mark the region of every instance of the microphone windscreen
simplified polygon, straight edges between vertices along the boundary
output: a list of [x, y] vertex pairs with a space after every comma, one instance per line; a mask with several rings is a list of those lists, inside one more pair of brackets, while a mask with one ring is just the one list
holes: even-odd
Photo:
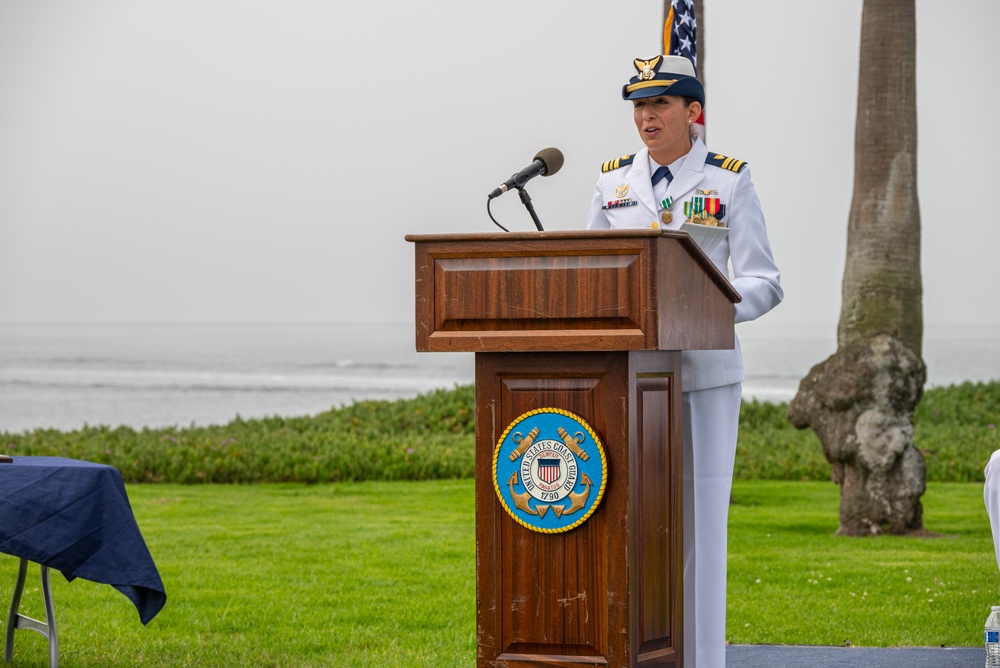
[[540, 160], [546, 165], [546, 170], [543, 176], [549, 176], [559, 171], [563, 165], [564, 161], [564, 157], [562, 153], [558, 148], [550, 147], [541, 150], [535, 155], [534, 160]]

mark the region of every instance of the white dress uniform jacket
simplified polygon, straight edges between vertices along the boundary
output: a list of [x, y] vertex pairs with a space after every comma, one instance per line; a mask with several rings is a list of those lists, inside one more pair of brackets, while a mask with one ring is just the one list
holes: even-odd
[[[744, 372], [738, 339], [734, 350], [682, 351], [684, 575], [684, 665], [699, 668], [725, 668], [725, 639], [728, 505], [735, 457], [741, 390]], [[763, 215], [745, 163], [708, 152], [700, 140], [696, 140], [665, 192], [671, 199], [672, 222], [665, 226], [660, 223], [662, 209], [654, 196], [647, 149], [605, 164], [589, 213], [588, 229], [651, 227], [653, 223], [676, 230], [685, 221], [684, 204], [699, 196], [718, 197], [725, 208], [716, 215], [729, 229], [728, 237], [708, 254], [713, 263], [727, 276], [743, 298], [734, 311], [736, 323], [755, 319], [779, 304], [783, 296], [778, 270], [772, 258]], [[636, 202], [620, 205], [626, 197]], [[607, 203], [619, 201], [619, 206], [609, 207]]]
[[[730, 229], [726, 239], [712, 250], [709, 257], [742, 296], [742, 301], [735, 306], [735, 323], [754, 320], [776, 306], [783, 298], [778, 269], [774, 262], [759, 201], [752, 183], [746, 163], [709, 153], [700, 139], [696, 139], [681, 168], [667, 187], [667, 196], [673, 198], [670, 208], [674, 219], [668, 226], [659, 223], [662, 210], [654, 197], [649, 168], [648, 150], [644, 148], [634, 155], [607, 163], [598, 181], [588, 217], [588, 229], [649, 228], [655, 221], [664, 229], [678, 229], [685, 220], [684, 204], [699, 194], [694, 191], [716, 190], [726, 211], [720, 221]], [[689, 351], [682, 353], [682, 391], [699, 390], [742, 382], [745, 376], [738, 339], [734, 350]], [[624, 184], [628, 186], [627, 197], [638, 201], [635, 205], [603, 209], [609, 202], [624, 199], [616, 195]]]

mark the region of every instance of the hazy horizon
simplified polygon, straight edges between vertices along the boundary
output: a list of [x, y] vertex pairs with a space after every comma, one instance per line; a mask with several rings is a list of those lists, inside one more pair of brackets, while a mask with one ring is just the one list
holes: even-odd
[[[582, 228], [601, 163], [640, 148], [628, 105], [619, 96], [634, 58], [659, 52], [662, 2], [629, 5], [596, 1], [508, 2], [502, 8], [453, 0], [435, 3], [434, 10], [395, 0], [343, 7], [318, 0], [246, 3], [233, 0], [130, 3], [123, 0], [0, 4], [0, 297], [0, 323], [357, 323], [413, 322], [413, 252], [406, 233], [498, 232], [485, 213], [486, 194], [546, 146], [560, 147], [567, 159], [559, 174], [533, 180], [527, 188], [546, 230]], [[776, 326], [837, 325], [852, 188], [861, 1], [706, 0], [704, 69], [709, 149], [748, 161], [764, 211], [787, 299], [763, 320]], [[1000, 2], [959, 0], [942, 16], [939, 3], [917, 0], [918, 173], [922, 227], [923, 316], [927, 325], [1000, 325], [992, 284], [1000, 230], [982, 210], [997, 172], [1000, 132], [994, 118], [1000, 91], [982, 83], [1000, 57], [992, 26], [1000, 24]], [[516, 195], [496, 198], [493, 215], [513, 231], [534, 229]], [[962, 17], [962, 39], [950, 39], [949, 17]]]

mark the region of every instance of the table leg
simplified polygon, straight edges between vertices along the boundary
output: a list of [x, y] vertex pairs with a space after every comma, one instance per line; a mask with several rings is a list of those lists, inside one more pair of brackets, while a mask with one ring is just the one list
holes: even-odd
[[39, 633], [48, 639], [50, 660], [50, 668], [58, 668], [58, 647], [56, 623], [48, 567], [44, 565], [40, 565], [43, 599], [45, 608], [46, 622], [42, 622], [18, 613], [27, 573], [28, 560], [21, 558], [19, 565], [19, 569], [6, 626], [4, 657], [4, 662], [13, 662], [13, 650], [14, 632], [18, 629], [30, 629]]

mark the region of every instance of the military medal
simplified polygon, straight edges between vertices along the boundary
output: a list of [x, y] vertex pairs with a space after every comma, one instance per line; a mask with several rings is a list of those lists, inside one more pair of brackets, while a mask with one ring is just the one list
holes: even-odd
[[661, 221], [664, 225], [669, 225], [672, 221], [672, 212], [669, 210], [672, 203], [673, 197], [668, 197], [660, 202], [660, 206], [663, 210], [660, 217]]
[[721, 206], [721, 199], [717, 197], [705, 197], [703, 214], [704, 224], [713, 227], [718, 227], [722, 225], [715, 216], [720, 212]]
[[704, 224], [709, 215], [705, 210], [706, 204], [706, 199], [712, 198], [700, 197], [693, 197], [691, 200], [684, 203], [684, 213], [687, 218], [685, 222], [691, 223]]
[[626, 182], [626, 184], [615, 186], [615, 196], [617, 199], [621, 199], [625, 198], [628, 194], [629, 190], [629, 186]]

